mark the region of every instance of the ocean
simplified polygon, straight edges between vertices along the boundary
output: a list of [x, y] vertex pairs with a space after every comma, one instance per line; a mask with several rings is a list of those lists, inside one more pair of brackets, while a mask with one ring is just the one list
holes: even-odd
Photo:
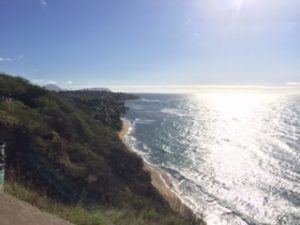
[[175, 190], [182, 199], [196, 214], [200, 216], [210, 225], [256, 225], [260, 224], [279, 225], [300, 225], [300, 95], [292, 94], [245, 92], [247, 93], [215, 93], [183, 94], [140, 94], [140, 99], [126, 102], [129, 110], [125, 116], [130, 128], [125, 140], [144, 160], [163, 171], [169, 176]]

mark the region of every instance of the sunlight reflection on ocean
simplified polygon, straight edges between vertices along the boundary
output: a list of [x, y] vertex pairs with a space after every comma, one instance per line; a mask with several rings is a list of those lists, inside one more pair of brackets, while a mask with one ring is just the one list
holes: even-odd
[[197, 214], [202, 215], [209, 225], [276, 224], [300, 225], [300, 95], [280, 95], [272, 93], [206, 93], [194, 95], [166, 95], [152, 94], [142, 95], [140, 100], [128, 102], [129, 110], [125, 117], [131, 125], [131, 131], [127, 137], [127, 141], [150, 163], [159, 167], [170, 174], [175, 188], [180, 195], [194, 210]]

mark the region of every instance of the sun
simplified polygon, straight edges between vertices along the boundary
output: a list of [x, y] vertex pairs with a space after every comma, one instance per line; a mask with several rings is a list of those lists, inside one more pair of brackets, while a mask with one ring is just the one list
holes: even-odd
[[213, 0], [212, 3], [213, 1], [215, 5], [220, 7], [222, 8], [229, 9], [233, 9], [239, 11], [240, 11], [242, 7], [246, 0]]
[[232, 0], [232, 7], [237, 10], [240, 11], [243, 5], [245, 0]]

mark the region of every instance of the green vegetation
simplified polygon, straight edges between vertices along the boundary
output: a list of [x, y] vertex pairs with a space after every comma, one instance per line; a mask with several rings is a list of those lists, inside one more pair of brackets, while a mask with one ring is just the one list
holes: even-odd
[[[179, 217], [179, 216], [166, 211], [164, 212], [159, 212], [153, 208], [149, 208], [148, 210], [137, 210], [130, 207], [125, 207], [119, 208], [104, 206], [100, 204], [93, 204], [86, 206], [80, 204], [74, 205], [65, 204], [54, 200], [31, 190], [31, 188], [23, 186], [11, 178], [9, 183], [6, 186], [6, 191], [17, 198], [36, 206], [42, 210], [49, 213], [54, 214], [61, 218], [78, 225], [155, 225], [159, 224], [166, 225], [178, 225], [201, 224], [193, 219], [184, 219]], [[14, 173], [10, 173], [10, 177], [14, 177]]]
[[101, 124], [105, 126], [108, 126], [116, 130], [120, 130], [122, 126], [121, 117], [126, 111], [127, 109], [124, 104], [124, 100], [131, 100], [139, 97], [129, 94], [119, 93], [115, 93], [104, 91], [98, 92], [100, 91], [93, 91], [83, 90], [81, 91], [64, 91], [59, 93], [59, 95], [69, 102], [85, 112], [87, 114], [91, 116], [96, 122]]
[[120, 117], [126, 110], [123, 100], [135, 97], [122, 94], [116, 94], [108, 92], [67, 92], [58, 94], [33, 85], [23, 79], [0, 74], [0, 96], [9, 96], [14, 100], [7, 103], [0, 102], [0, 139], [7, 143], [6, 152], [7, 156], [6, 165], [8, 185], [7, 191], [17, 197], [33, 204], [44, 210], [58, 215], [76, 224], [118, 224], [122, 225], [139, 224], [185, 225], [192, 224], [199, 224], [199, 221], [187, 220], [171, 212], [169, 208], [161, 197], [151, 185], [149, 174], [142, 170], [143, 164], [141, 159], [134, 154], [129, 152], [117, 136], [116, 130], [120, 129]]

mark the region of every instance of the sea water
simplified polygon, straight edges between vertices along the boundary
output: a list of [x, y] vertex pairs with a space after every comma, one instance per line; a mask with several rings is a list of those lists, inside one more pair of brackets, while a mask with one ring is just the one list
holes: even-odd
[[175, 190], [185, 203], [191, 207], [197, 215], [202, 217], [210, 225], [244, 225], [248, 224], [293, 225], [300, 225], [300, 96], [295, 94], [261, 93], [204, 93], [200, 94], [140, 94], [141, 99], [127, 102], [129, 110], [125, 117], [130, 125], [130, 130], [125, 140], [139, 154], [149, 163], [159, 168], [169, 175]]

